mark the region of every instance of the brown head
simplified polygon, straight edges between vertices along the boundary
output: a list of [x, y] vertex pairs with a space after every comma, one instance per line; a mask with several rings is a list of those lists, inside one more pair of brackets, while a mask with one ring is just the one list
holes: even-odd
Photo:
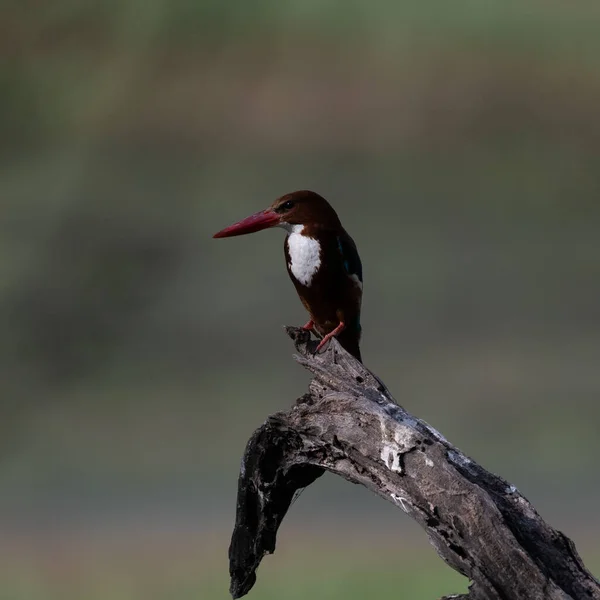
[[301, 190], [280, 197], [267, 209], [251, 216], [220, 231], [213, 236], [214, 238], [229, 237], [251, 233], [264, 229], [279, 226], [289, 229], [294, 225], [307, 225], [314, 229], [328, 229], [333, 230], [341, 228], [341, 224], [336, 212], [326, 200], [315, 192], [305, 190]]

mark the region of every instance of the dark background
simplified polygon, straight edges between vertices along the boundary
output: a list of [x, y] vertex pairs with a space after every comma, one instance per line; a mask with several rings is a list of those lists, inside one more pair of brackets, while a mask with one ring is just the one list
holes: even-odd
[[[281, 325], [305, 323], [306, 317], [285, 272], [280, 230], [227, 240], [211, 240], [212, 233], [298, 188], [314, 189], [330, 200], [358, 244], [365, 270], [363, 357], [407, 409], [431, 423], [466, 453], [515, 484], [550, 523], [573, 538], [592, 572], [600, 573], [599, 373], [600, 345], [600, 5], [595, 2], [401, 2], [145, 0], [4, 0], [0, 7], [0, 597], [12, 600], [227, 598], [227, 549], [232, 524], [239, 460], [248, 437], [269, 413], [288, 407], [305, 389], [309, 377], [290, 359], [293, 349]], [[254, 600], [357, 599], [392, 593], [425, 600], [464, 589], [465, 583], [438, 559], [421, 531], [398, 510], [360, 489], [327, 475], [302, 495], [282, 527], [277, 554], [263, 563]]]

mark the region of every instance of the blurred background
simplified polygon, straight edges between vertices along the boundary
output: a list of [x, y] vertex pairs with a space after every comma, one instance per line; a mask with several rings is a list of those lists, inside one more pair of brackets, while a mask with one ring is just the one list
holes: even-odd
[[[549, 522], [573, 538], [589, 569], [600, 575], [600, 474], [598, 470], [600, 402], [600, 3], [540, 1], [374, 1], [61, 0], [2, 0], [0, 11], [0, 598], [12, 600], [228, 598], [227, 548], [233, 523], [239, 461], [249, 435], [270, 413], [287, 408], [305, 391], [310, 377], [291, 359], [293, 349], [281, 326], [307, 320], [284, 268], [282, 231], [214, 241], [211, 234], [295, 189], [313, 188], [332, 202], [360, 248], [365, 274], [363, 357], [407, 409], [435, 426], [466, 453], [515, 484]], [[404, 514], [364, 490], [326, 475], [300, 497], [281, 527], [277, 553], [263, 561], [253, 600], [357, 600], [385, 593], [426, 600], [466, 589], [466, 582], [438, 559], [422, 531]]]

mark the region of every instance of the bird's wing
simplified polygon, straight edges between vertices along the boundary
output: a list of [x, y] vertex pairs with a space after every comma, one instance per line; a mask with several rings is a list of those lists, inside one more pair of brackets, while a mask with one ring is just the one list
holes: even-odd
[[351, 277], [356, 276], [362, 285], [363, 279], [362, 264], [358, 253], [356, 245], [352, 238], [345, 232], [343, 234], [338, 236], [337, 239], [339, 250], [342, 256], [344, 268], [347, 273]]

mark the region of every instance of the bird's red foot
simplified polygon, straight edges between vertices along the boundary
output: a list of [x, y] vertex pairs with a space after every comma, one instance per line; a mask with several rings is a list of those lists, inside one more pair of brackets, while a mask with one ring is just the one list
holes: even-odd
[[323, 337], [317, 348], [315, 353], [317, 353], [334, 337], [340, 333], [345, 329], [345, 322], [340, 322], [338, 326], [334, 330]]
[[314, 323], [312, 319], [311, 318], [302, 328], [303, 330], [308, 331], [312, 331], [314, 327]]

